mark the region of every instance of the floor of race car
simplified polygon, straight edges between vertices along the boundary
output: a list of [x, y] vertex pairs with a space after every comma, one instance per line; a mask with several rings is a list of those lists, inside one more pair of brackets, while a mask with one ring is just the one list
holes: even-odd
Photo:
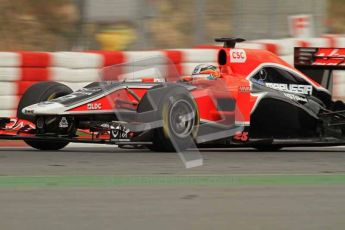
[[176, 153], [153, 153], [146, 150], [130, 150], [118, 149], [113, 146], [85, 145], [72, 144], [64, 150], [56, 152], [35, 151], [27, 147], [0, 147], [0, 217], [1, 229], [115, 229], [265, 229], [269, 230], [282, 229], [342, 229], [345, 224], [345, 147], [319, 148], [288, 148], [278, 152], [259, 152], [249, 149], [206, 149], [199, 151], [204, 159], [204, 166], [186, 169]]

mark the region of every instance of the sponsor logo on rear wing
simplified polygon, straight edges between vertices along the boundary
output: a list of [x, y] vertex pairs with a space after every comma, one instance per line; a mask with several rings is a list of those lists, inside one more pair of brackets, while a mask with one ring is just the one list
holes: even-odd
[[306, 69], [319, 69], [317, 68], [325, 69], [336, 70], [334, 69], [341, 70], [345, 70], [345, 48], [309, 48], [295, 47], [294, 52], [294, 64], [296, 68], [301, 69], [299, 68]]

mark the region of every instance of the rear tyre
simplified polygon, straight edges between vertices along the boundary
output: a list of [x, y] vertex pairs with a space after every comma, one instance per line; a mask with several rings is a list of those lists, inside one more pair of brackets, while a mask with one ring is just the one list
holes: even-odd
[[[23, 114], [22, 109], [26, 107], [43, 101], [47, 101], [63, 96], [67, 95], [73, 92], [69, 87], [63, 84], [55, 82], [42, 82], [35, 84], [26, 90], [26, 91], [22, 96], [18, 106], [17, 113], [17, 117], [20, 119], [24, 119], [35, 123], [35, 117], [31, 115]], [[25, 143], [32, 147], [36, 149], [43, 150], [58, 150], [63, 148], [69, 144], [69, 142], [63, 141], [59, 142], [55, 141], [43, 141], [29, 140], [25, 140]]]
[[[336, 101], [334, 102], [332, 110], [335, 111], [343, 111], [345, 110], [345, 106], [344, 102], [337, 100], [339, 101]], [[343, 138], [345, 135], [345, 125], [343, 125], [342, 127], [341, 125], [341, 130]]]
[[193, 98], [192, 98], [187, 90], [181, 87], [175, 87], [167, 89], [158, 107], [158, 112], [162, 121], [162, 127], [154, 130], [153, 137], [153, 145], [146, 146], [152, 151], [167, 152], [179, 152], [186, 149], [192, 145], [197, 134], [199, 122], [199, 116], [196, 104]]

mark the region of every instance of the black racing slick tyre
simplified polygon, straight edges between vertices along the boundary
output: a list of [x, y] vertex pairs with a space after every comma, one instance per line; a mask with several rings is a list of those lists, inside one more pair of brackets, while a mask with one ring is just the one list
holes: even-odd
[[[31, 115], [23, 114], [22, 109], [28, 106], [44, 101], [48, 101], [62, 96], [67, 95], [73, 92], [69, 87], [63, 84], [55, 82], [41, 82], [36, 84], [35, 84], [26, 90], [26, 91], [22, 96], [18, 106], [17, 113], [17, 117], [20, 119], [24, 119], [33, 122], [35, 121], [35, 117]], [[58, 150], [63, 148], [69, 144], [69, 142], [61, 141], [43, 141], [29, 140], [25, 140], [25, 143], [32, 147], [36, 149], [43, 150]]]
[[180, 152], [192, 146], [198, 130], [199, 122], [199, 115], [196, 103], [187, 90], [182, 87], [167, 87], [164, 91], [164, 95], [160, 101], [157, 111], [162, 122], [162, 127], [155, 129], [153, 135], [153, 145], [146, 146], [152, 151], [167, 152]]
[[[332, 110], [335, 111], [344, 111], [345, 109], [345, 103], [342, 101], [338, 101], [340, 100], [336, 101], [333, 103]], [[342, 125], [341, 128], [342, 136], [345, 137], [345, 125]]]

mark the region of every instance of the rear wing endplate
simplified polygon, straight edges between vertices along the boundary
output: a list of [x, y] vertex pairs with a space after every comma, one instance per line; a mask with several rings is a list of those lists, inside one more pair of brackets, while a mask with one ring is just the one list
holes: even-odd
[[332, 77], [333, 70], [345, 70], [345, 48], [314, 48], [294, 47], [294, 64], [295, 68], [299, 70], [308, 76], [312, 79], [320, 84], [325, 88], [332, 92], [333, 84], [333, 75]]

